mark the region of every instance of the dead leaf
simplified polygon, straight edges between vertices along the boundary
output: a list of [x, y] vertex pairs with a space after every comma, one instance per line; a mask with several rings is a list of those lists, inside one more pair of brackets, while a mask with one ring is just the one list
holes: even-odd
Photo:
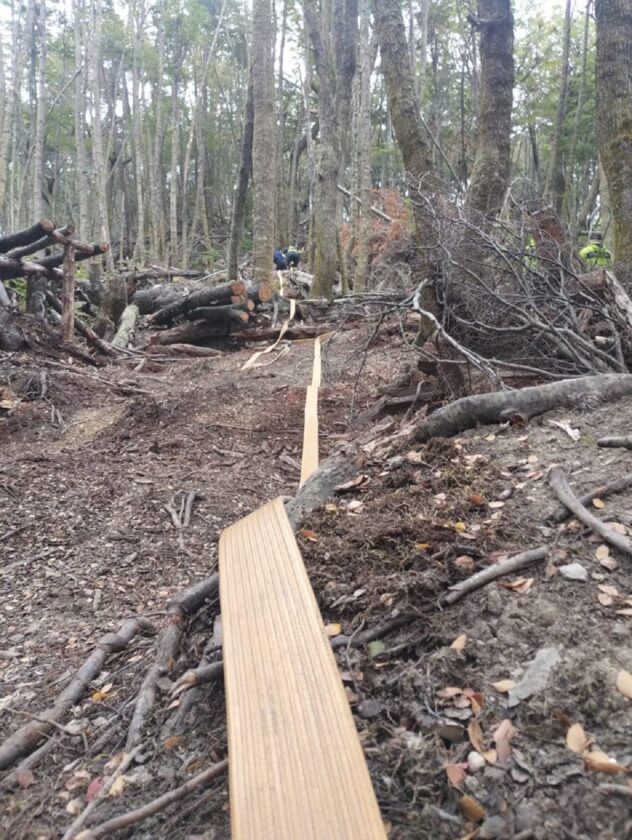
[[618, 563], [613, 557], [609, 556], [600, 560], [600, 565], [610, 571], [615, 571], [618, 567]]
[[360, 500], [351, 500], [348, 504], [347, 508], [347, 512], [350, 514], [359, 513], [364, 507], [364, 503]]
[[597, 597], [600, 604], [605, 607], [611, 606], [614, 602], [614, 598], [606, 593], [599, 593]]
[[619, 692], [629, 699], [632, 699], [632, 674], [624, 670], [620, 670], [617, 676], [616, 682], [616, 686]]
[[601, 561], [609, 557], [609, 549], [607, 545], [601, 544], [595, 551], [595, 557], [600, 561]]
[[83, 809], [83, 804], [82, 799], [78, 797], [71, 800], [67, 803], [66, 808], [66, 812], [73, 816], [80, 814]]
[[462, 812], [467, 819], [473, 822], [480, 822], [486, 817], [486, 812], [482, 805], [475, 799], [472, 796], [464, 795], [460, 799], [458, 804]]
[[608, 774], [628, 773], [629, 769], [623, 765], [619, 765], [614, 759], [612, 759], [606, 754], [600, 751], [594, 751], [583, 755], [584, 762], [587, 769]]
[[602, 592], [614, 598], [620, 597], [620, 594], [617, 588], [614, 586], [606, 584], [599, 584], [598, 589]]
[[163, 745], [165, 749], [170, 750], [176, 747], [182, 740], [182, 736], [173, 735], [169, 737], [165, 740]]
[[568, 748], [575, 753], [581, 755], [589, 747], [591, 742], [587, 737], [583, 728], [580, 723], [574, 723], [568, 730], [566, 736], [566, 743]]
[[430, 548], [430, 544], [426, 543], [415, 543], [415, 548], [419, 550], [426, 550]]
[[468, 641], [468, 637], [466, 633], [462, 633], [451, 643], [450, 647], [455, 650], [461, 651], [465, 649]]
[[351, 490], [365, 483], [369, 480], [369, 476], [364, 474], [357, 476], [357, 477], [335, 487], [335, 491], [341, 493], [346, 491]]
[[518, 732], [509, 719], [504, 719], [494, 732], [492, 737], [496, 745], [497, 758], [501, 761], [507, 760], [511, 755], [511, 741]]
[[325, 631], [328, 637], [333, 637], [337, 636], [341, 634], [342, 630], [341, 624], [337, 623], [332, 623], [325, 626]]
[[446, 766], [445, 768], [450, 784], [457, 789], [466, 777], [466, 774], [462, 764], [451, 764]]
[[300, 534], [305, 538], [311, 541], [315, 542], [319, 540], [318, 534], [312, 530], [308, 529], [301, 529]]
[[628, 617], [632, 616], [632, 608], [624, 608], [615, 611], [617, 615], [620, 615]]
[[497, 500], [496, 501], [492, 501], [488, 503], [488, 507], [492, 509], [499, 509], [505, 506], [505, 502]]
[[618, 522], [606, 522], [603, 524], [609, 527], [617, 533], [623, 535], [627, 534], [627, 528], [622, 524]]
[[127, 785], [126, 781], [124, 776], [119, 776], [114, 782], [110, 788], [108, 794], [111, 797], [115, 797], [121, 795], [125, 789]]
[[17, 773], [17, 779], [19, 786], [23, 788], [27, 788], [35, 782], [35, 777], [33, 773], [30, 769], [26, 768]]
[[520, 577], [513, 581], [505, 581], [500, 584], [503, 587], [523, 594], [528, 592], [532, 588], [535, 578], [528, 578]]
[[497, 754], [495, 749], [490, 749], [486, 750], [483, 746], [483, 734], [480, 725], [477, 720], [471, 720], [468, 726], [468, 735], [471, 743], [475, 750], [481, 754], [485, 758], [488, 763], [495, 763], [497, 758]]
[[479, 494], [472, 494], [469, 498], [470, 503], [476, 506], [483, 506], [485, 503], [484, 497]]
[[438, 692], [438, 696], [444, 699], [451, 699], [462, 694], [463, 693], [461, 688], [450, 686], [451, 687], [446, 687]]
[[501, 680], [492, 684], [493, 688], [497, 691], [501, 693], [507, 693], [511, 690], [516, 687], [517, 683], [513, 680], [509, 679], [504, 679], [506, 680]]
[[336, 504], [332, 503], [327, 503], [325, 506], [325, 510], [330, 513], [337, 513], [338, 511], [338, 507]]
[[597, 497], [592, 499], [592, 504], [595, 508], [599, 509], [603, 509], [605, 506], [605, 504], [602, 499], [601, 499]]
[[467, 526], [462, 522], [460, 521], [455, 523], [453, 527], [457, 532], [461, 533], [465, 531]]
[[104, 782], [103, 777], [98, 777], [93, 779], [88, 786], [86, 793], [86, 800], [90, 801], [96, 797], [99, 793], [103, 786]]
[[469, 572], [473, 570], [475, 563], [474, 559], [468, 555], [459, 555], [454, 561], [455, 566], [463, 571]]

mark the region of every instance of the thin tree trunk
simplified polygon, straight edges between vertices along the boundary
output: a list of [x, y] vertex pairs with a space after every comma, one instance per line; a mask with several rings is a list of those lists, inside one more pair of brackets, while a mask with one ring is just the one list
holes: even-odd
[[565, 182], [563, 164], [561, 152], [561, 142], [566, 114], [568, 94], [569, 70], [569, 58], [571, 34], [572, 16], [571, 0], [566, 0], [560, 85], [556, 118], [551, 142], [544, 194], [545, 202], [553, 206], [557, 217], [561, 218], [565, 191]]
[[35, 128], [33, 166], [32, 219], [40, 219], [45, 215], [44, 206], [44, 156], [46, 113], [46, 70], [47, 48], [46, 25], [46, 11], [45, 0], [39, 0], [38, 27], [39, 33], [38, 56], [37, 102]]
[[233, 207], [228, 252], [228, 276], [230, 280], [237, 280], [239, 276], [238, 268], [240, 243], [242, 236], [248, 185], [252, 169], [253, 141], [254, 109], [252, 67], [251, 66], [247, 93], [240, 164], [238, 178]]
[[131, 115], [132, 129], [132, 146], [134, 162], [134, 173], [136, 192], [137, 214], [137, 227], [133, 257], [135, 261], [142, 264], [145, 259], [145, 199], [143, 178], [144, 174], [144, 161], [141, 122], [141, 101], [140, 90], [142, 75], [142, 52], [145, 23], [145, 13], [144, 0], [138, 0], [130, 6], [130, 17], [133, 33], [132, 80], [132, 111]]
[[91, 228], [89, 212], [89, 201], [90, 191], [88, 185], [88, 158], [85, 140], [86, 80], [88, 73], [83, 52], [85, 25], [85, 9], [84, 0], [73, 0], [74, 43], [75, 55], [74, 114], [76, 161], [76, 184], [79, 207], [79, 232], [81, 236], [88, 238], [91, 233]]
[[371, 90], [370, 83], [373, 67], [374, 55], [370, 49], [369, 34], [369, 17], [370, 9], [369, 0], [360, 0], [359, 6], [360, 18], [359, 61], [359, 96], [357, 126], [358, 159], [357, 168], [358, 194], [362, 203], [357, 205], [357, 217], [358, 221], [356, 245], [356, 268], [354, 282], [354, 292], [362, 293], [366, 288], [369, 260], [369, 227], [371, 196]]
[[272, 278], [276, 192], [276, 161], [272, 9], [271, 0], [253, 0], [253, 29], [254, 35], [252, 51], [254, 112], [253, 137], [253, 173], [254, 195], [253, 218], [253, 278], [256, 285], [271, 283]]
[[473, 23], [480, 31], [481, 97], [476, 158], [467, 195], [467, 205], [469, 209], [488, 216], [496, 216], [500, 213], [509, 184], [511, 156], [511, 123], [514, 76], [513, 45], [513, 19], [510, 0], [479, 0], [478, 19], [473, 19]]
[[597, 26], [596, 77], [597, 120], [597, 132], [600, 156], [607, 182], [614, 228], [615, 260], [624, 264], [618, 272], [619, 279], [625, 282], [632, 282], [632, 136], [630, 128], [632, 124], [632, 52], [629, 47], [632, 42], [632, 11], [628, 0], [596, 0], [595, 6]]

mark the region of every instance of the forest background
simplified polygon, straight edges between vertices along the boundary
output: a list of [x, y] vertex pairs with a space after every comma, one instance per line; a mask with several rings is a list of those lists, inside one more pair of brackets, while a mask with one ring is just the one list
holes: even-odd
[[[150, 261], [195, 268], [210, 266], [226, 253], [237, 186], [243, 179], [242, 146], [249, 122], [248, 93], [253, 40], [253, 4], [236, 0], [133, 0], [129, 3], [27, 0], [3, 3], [0, 52], [0, 233], [20, 229], [43, 217], [73, 222], [83, 239], [110, 241], [109, 268], [123, 260], [139, 265]], [[595, 134], [594, 17], [591, 3], [547, 2], [514, 3], [515, 30], [510, 202], [524, 207], [554, 204], [576, 244], [597, 223], [610, 238], [607, 189], [600, 174]], [[434, 170], [451, 196], [463, 195], [474, 165], [480, 100], [480, 59], [477, 47], [476, 2], [407, 0], [402, 7], [418, 96]], [[276, 134], [271, 143], [274, 199], [274, 243], [306, 245], [316, 194], [320, 89], [309, 25], [322, 4], [277, 0], [272, 6]], [[394, 135], [368, 2], [360, 0], [349, 133], [337, 179], [340, 186], [398, 221], [387, 236], [396, 238], [407, 223], [405, 170]], [[370, 234], [367, 218], [362, 229], [361, 203], [340, 192], [335, 221], [352, 231], [344, 240], [359, 288], [365, 284], [368, 258], [357, 259], [357, 251]], [[242, 189], [244, 221], [233, 225], [235, 254], [252, 248], [252, 194]]]

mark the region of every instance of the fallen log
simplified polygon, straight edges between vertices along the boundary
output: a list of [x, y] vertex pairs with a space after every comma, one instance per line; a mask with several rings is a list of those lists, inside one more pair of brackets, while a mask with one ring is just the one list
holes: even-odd
[[45, 236], [47, 236], [54, 230], [54, 226], [53, 222], [47, 219], [42, 219], [31, 227], [6, 236], [0, 237], [0, 253], [5, 253], [15, 248], [29, 244]]
[[270, 284], [264, 283], [257, 287], [251, 286], [247, 288], [247, 297], [253, 301], [256, 306], [271, 302], [275, 296], [275, 292]]
[[[584, 506], [591, 504], [592, 500], [596, 498], [604, 498], [622, 491], [632, 486], [632, 475], [629, 475], [616, 480], [608, 484], [598, 486], [591, 491], [585, 494], [579, 498], [580, 504]], [[559, 524], [570, 518], [572, 514], [567, 507], [562, 506], [548, 516], [544, 521], [546, 525]]]
[[224, 355], [223, 351], [215, 348], [204, 347], [188, 344], [180, 344], [162, 345], [150, 344], [145, 350], [145, 354], [150, 356], [153, 355], [176, 356], [181, 355], [195, 357], [214, 357]]
[[491, 566], [485, 568], [468, 578], [450, 587], [450, 592], [441, 597], [440, 603], [444, 605], [452, 605], [458, 601], [467, 594], [480, 588], [499, 577], [511, 574], [545, 558], [548, 552], [545, 546], [523, 552]]
[[[336, 328], [330, 324], [320, 324], [316, 325], [297, 325], [288, 327], [282, 338], [292, 340], [311, 339], [330, 332]], [[255, 342], [275, 340], [278, 336], [280, 331], [280, 327], [262, 327], [258, 328], [248, 329], [238, 333], [232, 334], [231, 338], [239, 342]]]
[[586, 525], [604, 540], [625, 553], [632, 557], [632, 542], [626, 537], [618, 533], [595, 516], [584, 506], [571, 489], [565, 475], [561, 469], [555, 467], [550, 471], [549, 478], [551, 486], [561, 503], [567, 507], [574, 517]]
[[177, 325], [167, 330], [151, 334], [150, 345], [192, 344], [211, 339], [217, 339], [226, 338], [230, 333], [231, 322], [216, 323], [206, 320], [198, 320]]
[[[26, 262], [5, 256], [0, 256], [0, 279], [15, 279], [23, 276], [36, 275], [46, 275], [47, 269], [38, 263], [32, 262]], [[63, 253], [62, 255], [62, 263], [63, 261]]]
[[234, 306], [214, 306], [201, 307], [187, 311], [185, 314], [185, 318], [190, 321], [203, 320], [219, 324], [227, 322], [242, 325], [249, 321], [249, 315], [245, 305]]
[[632, 375], [620, 374], [602, 374], [563, 380], [545, 385], [533, 386], [514, 391], [500, 391], [465, 397], [457, 400], [431, 414], [413, 433], [413, 440], [424, 442], [434, 437], [449, 437], [480, 424], [498, 423], [509, 420], [515, 415], [530, 418], [558, 408], [571, 408], [579, 405], [618, 399], [632, 394]]
[[[109, 249], [109, 243], [105, 242], [86, 244], [85, 249], [77, 253], [76, 257], [76, 261], [82, 261], [100, 255], [107, 253]], [[64, 253], [62, 253], [41, 258], [37, 260], [36, 264], [49, 271], [62, 265], [64, 258]]]
[[139, 290], [134, 293], [131, 302], [137, 305], [142, 316], [147, 315], [172, 303], [182, 298], [185, 293], [173, 286], [156, 285], [150, 288]]
[[97, 643], [96, 647], [55, 702], [53, 706], [38, 714], [36, 718], [18, 729], [0, 745], [0, 770], [5, 770], [22, 757], [33, 750], [70, 708], [79, 702], [90, 682], [98, 675], [109, 655], [124, 649], [138, 632], [147, 634], [155, 632], [153, 624], [141, 616], [127, 620], [116, 633], [107, 633]]
[[231, 304], [234, 297], [238, 297], [240, 301], [246, 295], [246, 285], [240, 281], [233, 281], [210, 288], [196, 290], [156, 311], [147, 318], [148, 323], [155, 325], [171, 323], [177, 317], [195, 309], [217, 305]]
[[128, 753], [139, 741], [142, 728], [150, 711], [154, 705], [158, 680], [172, 669], [175, 663], [183, 633], [186, 620], [201, 607], [203, 603], [217, 593], [219, 586], [219, 576], [214, 574], [199, 583], [188, 588], [172, 598], [167, 607], [167, 625], [158, 639], [155, 661], [145, 677], [135, 704], [133, 716], [129, 727], [125, 749]]
[[129, 304], [125, 309], [121, 317], [117, 331], [112, 341], [112, 346], [118, 349], [126, 349], [130, 343], [137, 325], [139, 318], [139, 309], [137, 305], [133, 304]]
[[38, 251], [56, 244], [65, 244], [63, 240], [75, 233], [75, 225], [69, 224], [61, 228], [57, 229], [35, 241], [31, 243], [18, 248], [14, 248], [7, 253], [7, 257], [21, 259]]

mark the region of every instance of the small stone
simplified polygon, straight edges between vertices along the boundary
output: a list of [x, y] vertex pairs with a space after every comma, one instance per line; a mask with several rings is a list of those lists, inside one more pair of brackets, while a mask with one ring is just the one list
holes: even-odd
[[507, 822], [500, 816], [496, 815], [488, 818], [482, 823], [477, 836], [480, 840], [497, 840], [500, 838], [509, 837]]
[[496, 782], [501, 782], [505, 780], [506, 776], [505, 770], [499, 767], [492, 766], [488, 766], [485, 770], [484, 774], [485, 778], [491, 781]]
[[560, 653], [556, 647], [540, 648], [533, 660], [529, 663], [524, 676], [519, 684], [509, 692], [508, 706], [512, 707], [516, 705], [522, 700], [526, 699], [546, 688], [553, 670], [561, 660]]
[[559, 570], [560, 575], [567, 579], [582, 582], [587, 582], [589, 578], [587, 570], [579, 563], [575, 562], [560, 567]]
[[612, 626], [610, 631], [612, 635], [620, 638], [628, 636], [630, 632], [629, 627], [621, 623], [617, 622]]
[[358, 713], [362, 718], [367, 719], [376, 717], [381, 714], [384, 708], [383, 704], [375, 700], [370, 699], [366, 699], [359, 702], [357, 709]]
[[538, 604], [538, 621], [541, 626], [546, 627], [554, 625], [557, 620], [558, 620], [559, 614], [558, 608], [548, 601], [541, 600]]
[[539, 813], [536, 806], [528, 802], [524, 802], [515, 807], [515, 832], [518, 833], [532, 829], [539, 821]]
[[474, 773], [480, 770], [485, 767], [486, 763], [484, 757], [475, 751], [471, 751], [468, 755], [467, 760], [468, 764], [468, 768], [470, 772]]
[[480, 783], [477, 778], [471, 776], [467, 776], [463, 781], [463, 785], [466, 790], [471, 793], [476, 793], [481, 787]]
[[486, 608], [488, 613], [495, 616], [500, 616], [504, 610], [502, 597], [498, 589], [492, 588], [487, 593], [487, 601]]

